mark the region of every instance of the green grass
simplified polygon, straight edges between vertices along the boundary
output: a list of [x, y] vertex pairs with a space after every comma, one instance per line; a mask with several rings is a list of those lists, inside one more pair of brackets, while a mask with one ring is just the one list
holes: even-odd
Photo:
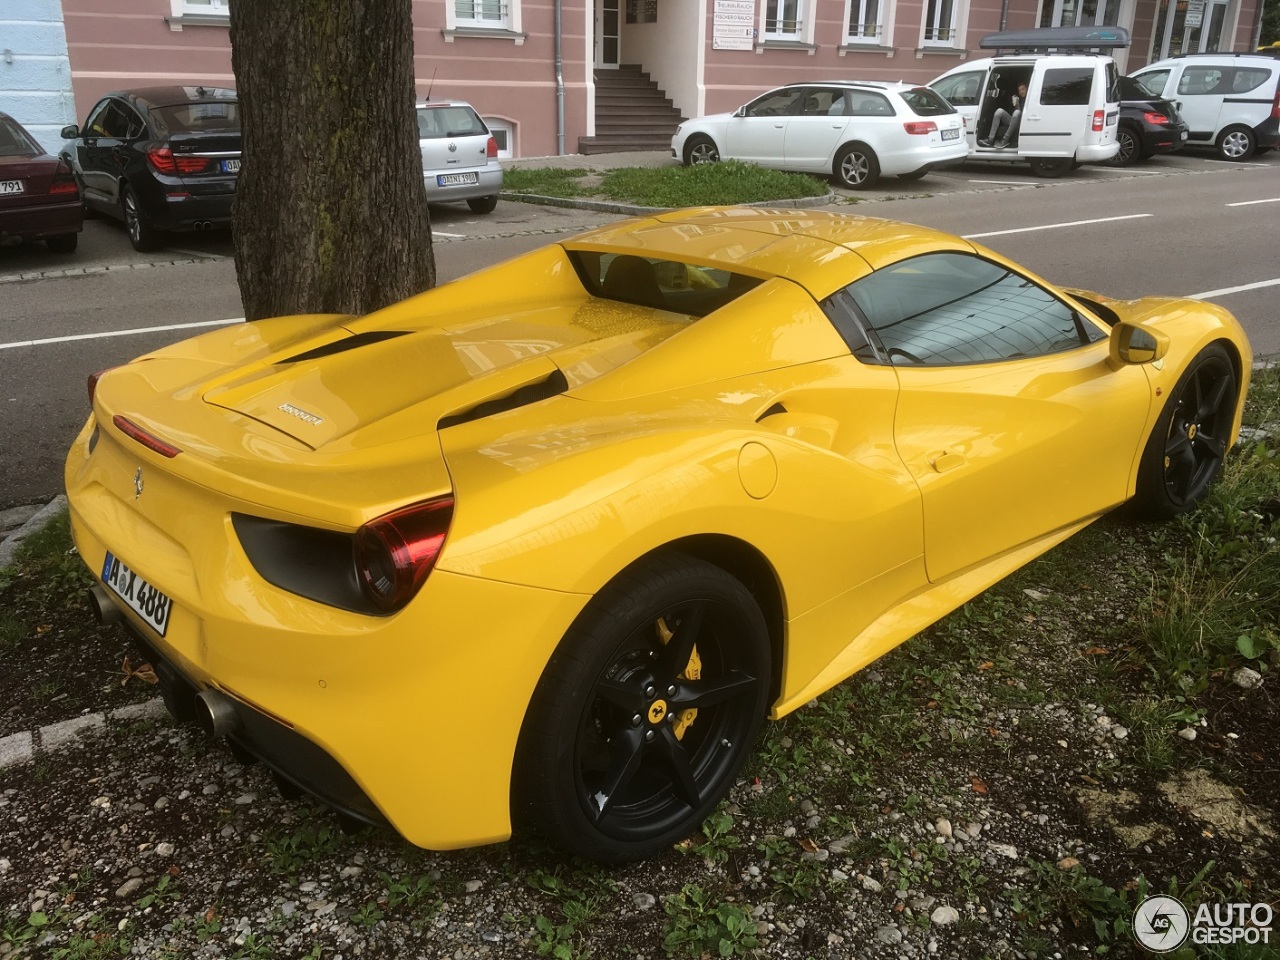
[[827, 184], [818, 178], [766, 169], [750, 163], [729, 161], [690, 167], [622, 168], [599, 174], [583, 169], [535, 168], [515, 168], [504, 172], [504, 191], [566, 198], [598, 195], [620, 203], [662, 208], [757, 203], [824, 196], [828, 190]]

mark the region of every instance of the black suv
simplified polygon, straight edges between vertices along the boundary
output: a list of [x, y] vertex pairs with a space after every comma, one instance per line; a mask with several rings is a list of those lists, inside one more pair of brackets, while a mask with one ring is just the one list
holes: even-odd
[[125, 221], [133, 247], [143, 252], [160, 246], [167, 232], [199, 230], [230, 225], [232, 201], [241, 160], [241, 135], [238, 103], [233, 89], [174, 85], [110, 93], [94, 106], [82, 128], [72, 125], [61, 130], [64, 139], [73, 140], [62, 152], [77, 177], [86, 206]]

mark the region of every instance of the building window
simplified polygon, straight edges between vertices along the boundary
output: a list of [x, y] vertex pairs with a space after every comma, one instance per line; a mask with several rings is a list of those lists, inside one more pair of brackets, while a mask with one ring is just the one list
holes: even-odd
[[851, 44], [866, 43], [887, 44], [887, 17], [889, 0], [849, 0], [846, 19], [846, 43]]
[[804, 20], [804, 0], [766, 0], [764, 29], [762, 34], [764, 41], [803, 41], [805, 28]]
[[497, 144], [499, 159], [511, 159], [514, 155], [514, 125], [508, 121], [487, 116], [483, 118], [490, 132]]
[[1043, 0], [1039, 23], [1041, 27], [1105, 25], [1114, 26], [1119, 25], [1120, 19], [1121, 0]]
[[509, 16], [509, 5], [499, 0], [454, 0], [454, 26], [459, 27], [493, 28], [510, 29]]
[[170, 0], [173, 17], [196, 16], [202, 16], [229, 17], [230, 0]]
[[960, 16], [962, 0], [928, 0], [925, 12], [923, 36], [923, 45], [929, 47], [955, 47], [960, 34]]

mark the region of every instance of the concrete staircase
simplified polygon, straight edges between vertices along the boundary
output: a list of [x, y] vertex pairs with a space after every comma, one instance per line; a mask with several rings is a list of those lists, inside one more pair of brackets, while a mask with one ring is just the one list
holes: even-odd
[[578, 138], [578, 153], [585, 154], [637, 151], [669, 150], [671, 138], [679, 122], [684, 119], [663, 92], [638, 65], [621, 65], [618, 69], [596, 70], [594, 74], [596, 89], [595, 106], [596, 136]]

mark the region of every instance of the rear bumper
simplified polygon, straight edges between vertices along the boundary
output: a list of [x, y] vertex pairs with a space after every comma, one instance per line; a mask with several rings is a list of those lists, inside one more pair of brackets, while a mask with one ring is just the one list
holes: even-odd
[[1157, 154], [1173, 152], [1179, 150], [1188, 143], [1188, 127], [1184, 124], [1179, 127], [1162, 126], [1145, 126], [1141, 132], [1142, 152], [1143, 156], [1149, 156]]
[[1081, 145], [1076, 148], [1075, 155], [1075, 161], [1082, 163], [1095, 163], [1110, 160], [1119, 152], [1119, 142], [1114, 141], [1108, 143], [1093, 145]]
[[[492, 160], [484, 167], [465, 169], [437, 169], [425, 170], [423, 174], [428, 202], [432, 203], [463, 200], [495, 196], [501, 191], [503, 179], [503, 171], [501, 166], [496, 160]], [[475, 173], [477, 182], [473, 184], [440, 184], [440, 178]]]
[[48, 203], [0, 210], [0, 236], [18, 236], [28, 240], [33, 240], [78, 233], [82, 230], [83, 218], [83, 207], [78, 198], [73, 202]]

